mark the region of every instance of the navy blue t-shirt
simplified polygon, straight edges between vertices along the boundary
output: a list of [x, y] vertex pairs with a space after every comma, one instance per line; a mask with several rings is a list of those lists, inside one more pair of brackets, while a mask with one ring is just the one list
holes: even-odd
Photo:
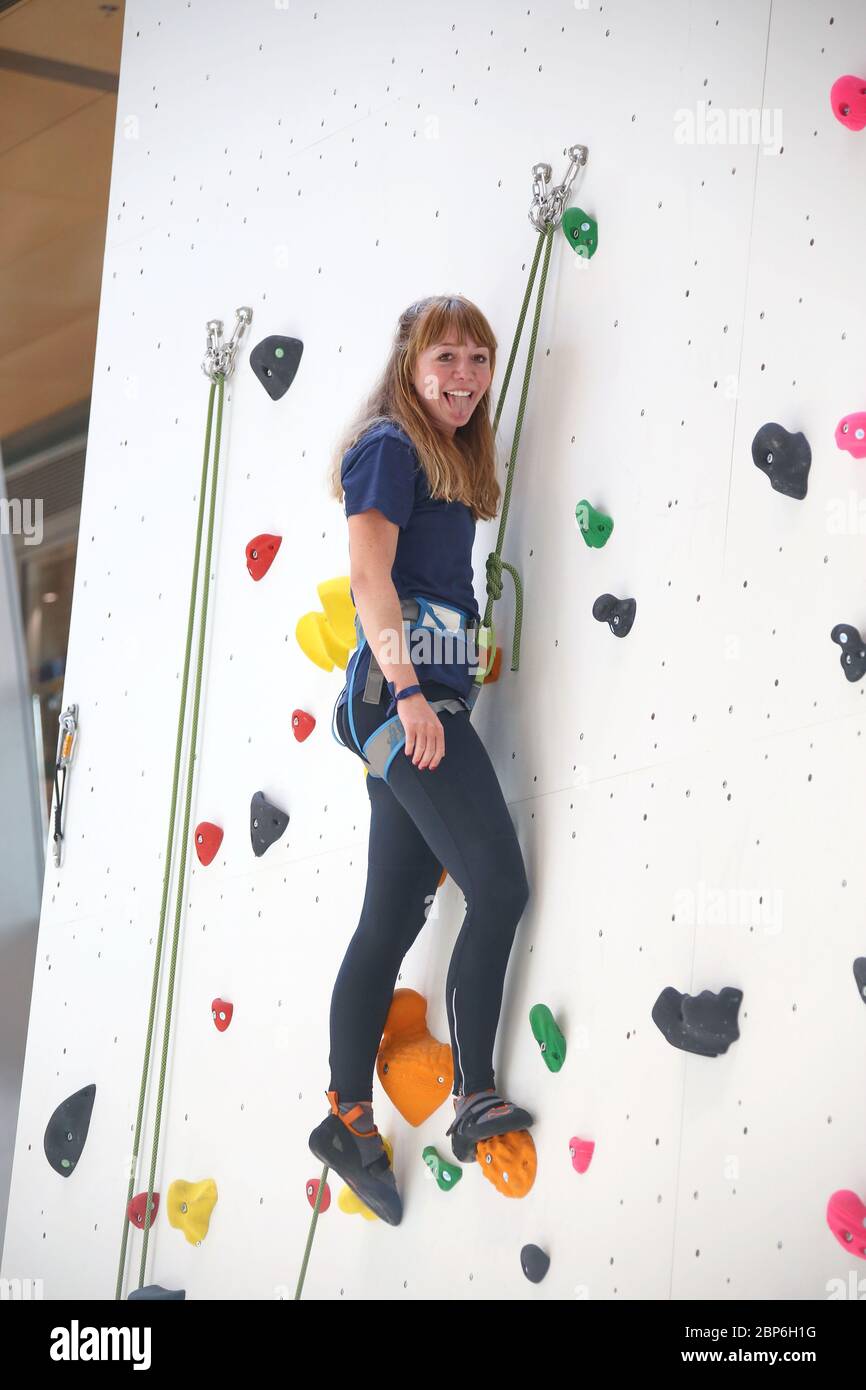
[[[421, 595], [432, 602], [439, 601], [452, 605], [471, 617], [480, 617], [473, 586], [472, 553], [476, 523], [468, 506], [462, 502], [431, 498], [426, 475], [410, 438], [397, 423], [387, 422], [372, 427], [347, 451], [342, 462], [341, 475], [347, 517], [375, 508], [400, 527], [391, 578], [399, 598]], [[477, 666], [456, 659], [448, 663], [448, 647], [442, 647], [434, 654], [446, 660], [429, 665], [410, 638], [409, 649], [419, 680], [438, 680], [465, 696], [470, 691]], [[359, 656], [357, 648], [348, 662], [346, 684], [337, 705], [345, 704], [350, 684], [354, 695], [362, 694], [370, 664], [370, 648], [367, 642]]]

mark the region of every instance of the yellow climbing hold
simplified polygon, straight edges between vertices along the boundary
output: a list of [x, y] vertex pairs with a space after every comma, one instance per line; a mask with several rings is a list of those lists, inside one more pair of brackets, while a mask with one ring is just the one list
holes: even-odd
[[329, 672], [337, 665], [345, 670], [351, 652], [356, 644], [355, 611], [350, 592], [350, 577], [344, 576], [324, 581], [316, 587], [324, 611], [311, 611], [301, 617], [296, 626], [296, 637], [303, 651], [317, 665]]
[[[368, 1220], [375, 1220], [379, 1219], [348, 1186], [344, 1185], [338, 1196], [337, 1203], [340, 1210], [349, 1215], [358, 1214]], [[393, 1166], [393, 1149], [391, 1143], [385, 1136], [381, 1136], [389, 1161]]]
[[183, 1231], [190, 1244], [198, 1245], [208, 1233], [210, 1217], [218, 1196], [216, 1182], [212, 1179], [206, 1179], [196, 1183], [189, 1183], [178, 1179], [170, 1185], [167, 1200], [168, 1219], [171, 1225]]

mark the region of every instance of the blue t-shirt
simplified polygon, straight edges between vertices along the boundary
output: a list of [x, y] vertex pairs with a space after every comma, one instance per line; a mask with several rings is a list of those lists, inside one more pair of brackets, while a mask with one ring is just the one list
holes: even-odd
[[[387, 422], [373, 426], [344, 455], [341, 471], [346, 517], [375, 508], [400, 527], [391, 578], [399, 598], [421, 595], [428, 600], [450, 604], [471, 617], [480, 617], [473, 587], [472, 552], [476, 523], [468, 506], [462, 502], [431, 498], [425, 473], [411, 439], [397, 423]], [[441, 681], [465, 697], [471, 688], [477, 664], [469, 665], [457, 655], [450, 661], [446, 644], [429, 653], [444, 660], [429, 663], [410, 638], [409, 651], [420, 682], [427, 680]], [[338, 700], [338, 707], [346, 702], [350, 686], [355, 697], [363, 692], [370, 664], [370, 648], [366, 642], [360, 654], [356, 648], [348, 664], [346, 684]]]

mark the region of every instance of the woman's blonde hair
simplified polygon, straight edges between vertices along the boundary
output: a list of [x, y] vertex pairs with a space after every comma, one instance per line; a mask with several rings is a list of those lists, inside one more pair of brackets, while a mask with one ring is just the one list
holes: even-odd
[[431, 344], [444, 341], [465, 342], [470, 338], [489, 351], [492, 382], [497, 343], [487, 319], [472, 302], [460, 296], [430, 296], [409, 306], [400, 316], [389, 357], [380, 378], [349, 428], [343, 434], [333, 457], [329, 477], [329, 494], [342, 503], [341, 465], [345, 453], [374, 425], [388, 420], [400, 426], [412, 441], [428, 480], [431, 497], [466, 503], [476, 520], [493, 519], [498, 509], [502, 490], [496, 478], [495, 442], [490, 415], [489, 389], [478, 402], [467, 425], [457, 428], [452, 439], [435, 427], [427, 417], [413, 383], [417, 359]]

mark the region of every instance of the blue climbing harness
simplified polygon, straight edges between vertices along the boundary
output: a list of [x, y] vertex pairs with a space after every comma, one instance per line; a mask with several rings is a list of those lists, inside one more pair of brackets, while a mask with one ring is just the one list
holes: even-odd
[[[347, 693], [347, 711], [350, 730], [357, 749], [369, 768], [369, 774], [388, 781], [388, 772], [395, 756], [405, 742], [405, 732], [398, 713], [389, 718], [361, 745], [355, 727], [353, 703], [356, 662]], [[467, 632], [481, 626], [478, 617], [468, 617], [463, 610], [437, 600], [429, 600], [420, 595], [400, 599], [402, 617], [409, 622], [410, 642], [412, 633], [421, 628]], [[466, 697], [457, 696], [430, 701], [430, 707], [435, 711], [445, 710], [456, 713], [465, 709], [471, 712], [482, 685], [475, 680]], [[370, 662], [363, 697], [366, 703], [379, 704], [385, 677], [371, 647]], [[355, 620], [358, 658], [367, 643], [357, 611]], [[332, 716], [332, 735], [342, 747], [347, 747], [334, 729], [335, 706]]]

